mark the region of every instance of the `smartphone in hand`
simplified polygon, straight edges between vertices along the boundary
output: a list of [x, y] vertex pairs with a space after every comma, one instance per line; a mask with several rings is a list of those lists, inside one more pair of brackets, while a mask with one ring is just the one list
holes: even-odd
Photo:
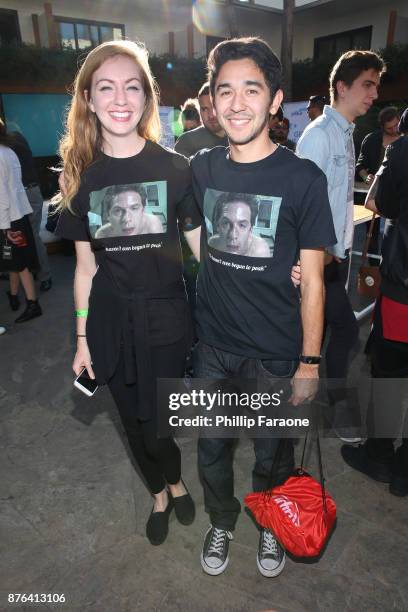
[[98, 388], [98, 385], [95, 379], [90, 378], [85, 367], [80, 373], [76, 379], [75, 379], [73, 385], [89, 397], [93, 396]]

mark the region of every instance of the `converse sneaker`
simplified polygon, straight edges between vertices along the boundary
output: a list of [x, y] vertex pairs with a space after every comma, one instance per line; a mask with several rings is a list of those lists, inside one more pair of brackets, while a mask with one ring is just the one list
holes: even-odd
[[204, 571], [210, 575], [220, 575], [226, 568], [229, 561], [228, 548], [229, 550], [229, 541], [233, 539], [231, 532], [211, 526], [210, 527], [206, 534], [201, 555], [201, 564]]
[[282, 571], [285, 564], [286, 554], [284, 549], [276, 539], [272, 532], [267, 529], [261, 529], [257, 557], [257, 565], [261, 574], [266, 577], [277, 577]]

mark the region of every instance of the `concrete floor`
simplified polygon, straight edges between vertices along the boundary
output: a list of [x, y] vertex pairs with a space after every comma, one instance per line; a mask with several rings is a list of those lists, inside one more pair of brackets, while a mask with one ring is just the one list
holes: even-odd
[[[199, 559], [203, 536], [208, 524], [196, 467], [196, 441], [182, 439], [184, 477], [197, 503], [197, 518], [191, 527], [182, 527], [171, 517], [169, 537], [163, 546], [153, 548], [143, 534], [152, 503], [130, 462], [108, 391], [102, 387], [91, 400], [73, 389], [71, 363], [74, 347], [72, 285], [74, 258], [52, 255], [54, 289], [40, 297], [45, 316], [23, 325], [13, 325], [14, 314], [9, 311], [4, 294], [8, 284], [0, 282], [0, 321], [9, 331], [1, 338], [0, 429], [1, 500], [0, 571], [0, 610], [60, 610], [76, 612], [178, 612], [351, 611], [408, 610], [408, 498], [399, 499], [389, 494], [387, 486], [374, 482], [348, 468], [339, 456], [340, 440], [323, 439], [323, 449], [329, 490], [337, 502], [339, 522], [320, 561], [305, 563], [288, 558], [284, 572], [277, 579], [264, 579], [256, 569], [257, 531], [247, 514], [242, 514], [230, 548], [231, 560], [225, 574], [213, 578], [202, 573]], [[249, 442], [240, 442], [236, 455], [236, 494], [241, 498], [251, 489], [250, 478], [252, 451]], [[7, 604], [7, 593], [64, 593], [66, 604]], [[354, 360], [353, 375], [357, 376], [365, 361], [359, 356]], [[367, 323], [361, 333], [363, 342], [367, 335]]]

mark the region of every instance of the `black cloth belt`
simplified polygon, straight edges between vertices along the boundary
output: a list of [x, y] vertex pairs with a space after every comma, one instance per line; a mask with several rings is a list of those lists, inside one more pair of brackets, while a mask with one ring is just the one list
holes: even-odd
[[[150, 419], [155, 412], [156, 380], [152, 371], [151, 354], [151, 348], [152, 344], [149, 332], [148, 307], [148, 301], [154, 299], [164, 300], [169, 299], [187, 299], [183, 280], [164, 286], [147, 288], [141, 287], [134, 287], [131, 292], [119, 288], [104, 265], [105, 278], [110, 277], [110, 290], [114, 293], [117, 310], [113, 315], [120, 318], [120, 326], [122, 330], [122, 336], [125, 370], [125, 384], [138, 384], [139, 405], [137, 412], [139, 419]], [[98, 358], [96, 354], [93, 359], [96, 364]]]

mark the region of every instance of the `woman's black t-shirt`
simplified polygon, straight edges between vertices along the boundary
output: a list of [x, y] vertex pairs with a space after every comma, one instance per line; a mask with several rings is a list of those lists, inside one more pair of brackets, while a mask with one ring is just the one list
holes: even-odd
[[97, 160], [83, 173], [79, 190], [72, 202], [72, 212], [65, 210], [58, 221], [57, 234], [66, 239], [90, 242], [98, 267], [91, 289], [87, 327], [87, 338], [97, 378], [100, 383], [107, 382], [115, 371], [121, 343], [125, 346], [126, 382], [135, 382], [137, 374], [140, 381], [149, 347], [170, 344], [179, 340], [185, 334], [189, 316], [182, 277], [182, 260], [178, 227], [189, 230], [199, 227], [202, 219], [192, 194], [189, 164], [184, 157], [148, 140], [140, 154], [129, 158], [113, 158], [101, 153]]

